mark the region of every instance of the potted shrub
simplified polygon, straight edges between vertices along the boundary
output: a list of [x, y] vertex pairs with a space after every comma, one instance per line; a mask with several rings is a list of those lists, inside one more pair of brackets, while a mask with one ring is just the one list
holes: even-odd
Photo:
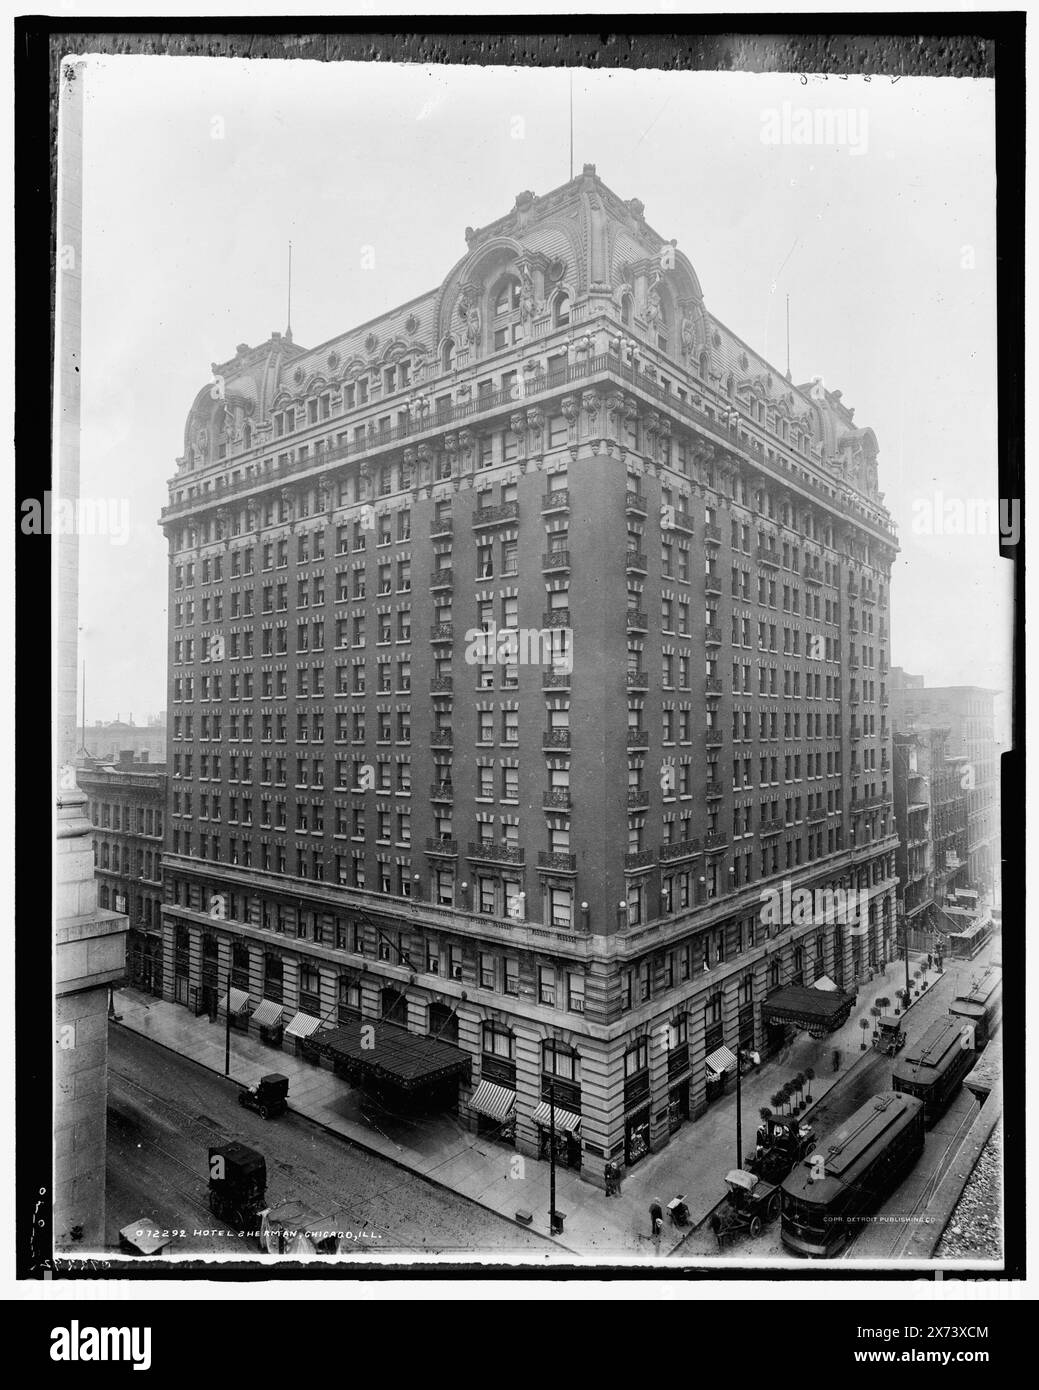
[[805, 1067], [804, 1075], [806, 1086], [806, 1100], [807, 1104], [812, 1104], [811, 1083], [815, 1077], [814, 1069], [810, 1067]]
[[793, 1081], [798, 1094], [797, 1113], [803, 1110], [805, 1105], [804, 1096], [804, 1090], [805, 1078], [803, 1072], [798, 1072]]
[[870, 1026], [868, 1019], [862, 1018], [860, 1021], [860, 1027], [863, 1031], [862, 1041], [860, 1045], [860, 1050], [867, 1050], [867, 1045], [865, 1035]]

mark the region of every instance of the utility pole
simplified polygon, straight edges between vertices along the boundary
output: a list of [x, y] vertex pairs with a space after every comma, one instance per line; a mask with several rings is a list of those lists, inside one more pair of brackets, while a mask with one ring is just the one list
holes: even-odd
[[549, 1083], [550, 1123], [550, 1234], [557, 1234], [556, 1197], [555, 1121], [554, 1083]]
[[742, 1050], [737, 1046], [736, 1059], [736, 1126], [737, 1168], [742, 1170], [743, 1162], [742, 1123], [741, 1104], [742, 1100], [741, 1087], [742, 1063]]
[[903, 922], [904, 947], [905, 961], [905, 1004], [908, 1008], [910, 997], [910, 971], [909, 948], [909, 930], [908, 919], [904, 917]]
[[232, 980], [231, 967], [228, 968], [227, 985], [225, 1032], [225, 1076], [229, 1076], [230, 1068], [231, 1024], [231, 996]]

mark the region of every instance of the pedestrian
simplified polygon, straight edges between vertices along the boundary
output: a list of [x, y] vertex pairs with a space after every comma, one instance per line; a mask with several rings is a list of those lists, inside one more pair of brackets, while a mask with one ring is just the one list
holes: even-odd
[[606, 1163], [605, 1168], [605, 1184], [606, 1196], [610, 1196], [619, 1195], [620, 1191], [619, 1172], [617, 1165], [611, 1161]]
[[932, 953], [928, 953], [927, 958], [927, 968], [931, 970], [933, 963], [933, 957]]
[[621, 1165], [617, 1162], [613, 1162], [611, 1166], [613, 1171], [613, 1194], [620, 1197], [622, 1190], [622, 1175], [623, 1171]]
[[840, 1068], [841, 1053], [839, 1048], [834, 1048], [832, 1055], [832, 1064], [834, 1073], [838, 1072]]
[[658, 1243], [663, 1227], [663, 1209], [658, 1201], [654, 1201], [651, 1205], [650, 1209], [651, 1225], [651, 1235]]

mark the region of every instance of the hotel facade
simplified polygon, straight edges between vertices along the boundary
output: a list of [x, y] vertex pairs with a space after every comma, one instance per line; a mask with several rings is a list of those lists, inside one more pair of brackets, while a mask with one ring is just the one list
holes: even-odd
[[[271, 1045], [317, 1047], [327, 1030], [385, 1018], [458, 1059], [451, 1086], [432, 1089], [464, 1122], [529, 1154], [546, 1153], [552, 1100], [558, 1158], [602, 1186], [604, 1162], [638, 1163], [724, 1090], [737, 1048], [768, 1054], [798, 1021], [783, 992], [827, 976], [844, 996], [895, 950], [895, 854], [887, 684], [889, 579], [898, 541], [877, 485], [877, 440], [823, 384], [797, 386], [709, 314], [691, 262], [586, 166], [581, 176], [542, 198], [525, 191], [498, 222], [466, 234], [467, 252], [435, 290], [312, 350], [279, 333], [219, 364], [193, 403], [162, 523], [169, 545], [169, 793], [164, 850], [163, 993], [201, 1014], [253, 1012]], [[862, 924], [762, 921], [762, 895], [783, 885], [854, 893], [869, 906]]]

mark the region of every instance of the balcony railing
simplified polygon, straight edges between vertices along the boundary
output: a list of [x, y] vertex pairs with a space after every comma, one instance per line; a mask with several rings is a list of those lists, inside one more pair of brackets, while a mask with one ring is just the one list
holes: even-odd
[[627, 490], [625, 500], [626, 510], [646, 513], [647, 509], [647, 504], [644, 496], [640, 491]]
[[431, 799], [453, 801], [453, 784], [450, 782], [433, 782], [430, 787], [430, 795]]
[[629, 570], [634, 570], [645, 572], [647, 568], [646, 558], [644, 554], [638, 550], [629, 548], [625, 554], [625, 568]]
[[430, 577], [430, 587], [434, 589], [453, 586], [453, 570], [450, 568], [440, 568], [432, 571]]
[[629, 608], [626, 612], [626, 626], [629, 631], [634, 630], [647, 630], [648, 624], [646, 614], [641, 610]]
[[548, 628], [562, 628], [571, 626], [571, 612], [569, 608], [559, 608], [543, 612], [543, 627]]
[[644, 849], [644, 850], [628, 852], [625, 856], [625, 869], [635, 869], [645, 867], [654, 864], [656, 856], [654, 849]]
[[569, 729], [549, 729], [543, 731], [542, 744], [544, 749], [569, 748], [571, 736]]
[[628, 748], [647, 747], [649, 742], [649, 735], [647, 731], [628, 728], [626, 744]]
[[513, 864], [522, 866], [525, 862], [524, 851], [522, 847], [492, 842], [479, 842], [469, 842], [468, 849], [468, 858]]
[[724, 788], [722, 782], [715, 780], [708, 780], [705, 785], [705, 794], [707, 798], [712, 799], [721, 798], [724, 794]]
[[430, 629], [430, 641], [453, 641], [453, 623], [449, 622], [432, 625]]
[[728, 842], [728, 836], [724, 831], [710, 830], [704, 836], [703, 842], [705, 850], [711, 850], [725, 847]]
[[713, 728], [706, 731], [704, 735], [704, 745], [708, 748], [717, 748], [722, 746], [723, 742], [723, 735], [720, 729]]
[[445, 746], [451, 746], [453, 743], [453, 730], [450, 728], [435, 728], [430, 731], [430, 743], [432, 747]]
[[576, 872], [576, 855], [571, 852], [538, 851], [538, 867], [548, 869], [569, 872]]
[[630, 808], [635, 808], [647, 806], [649, 802], [649, 791], [644, 787], [633, 787], [629, 786], [627, 790], [627, 806]]
[[541, 508], [542, 512], [565, 509], [569, 509], [570, 503], [569, 489], [558, 489], [543, 494]]
[[827, 817], [828, 813], [825, 808], [815, 808], [808, 811], [806, 818], [809, 823], [816, 823], [824, 821]]
[[690, 839], [662, 845], [660, 849], [659, 856], [662, 863], [690, 857], [700, 853], [701, 848], [699, 839]]
[[759, 564], [764, 564], [776, 568], [780, 568], [780, 554], [775, 548], [758, 545], [756, 548], [756, 559]]
[[673, 518], [666, 529], [678, 530], [688, 534], [693, 534], [695, 528], [692, 518], [689, 513], [680, 509], [676, 509]]
[[453, 691], [453, 677], [449, 675], [433, 676], [430, 681], [430, 693], [445, 693]]
[[517, 520], [519, 514], [517, 501], [508, 501], [495, 506], [478, 508], [473, 512], [472, 523], [474, 528], [496, 525]]
[[721, 695], [723, 692], [723, 683], [721, 679], [717, 677], [707, 677], [705, 680], [705, 693], [708, 695]]
[[629, 670], [626, 673], [626, 684], [628, 689], [644, 690], [648, 688], [648, 674], [643, 670]]
[[571, 790], [567, 788], [546, 788], [543, 793], [543, 809], [569, 809], [571, 805]]
[[445, 535], [453, 533], [453, 519], [450, 517], [445, 517], [439, 518], [434, 516], [430, 520], [429, 530], [431, 536]]
[[803, 572], [804, 578], [808, 583], [821, 584], [823, 581], [823, 572], [819, 567], [811, 565], [805, 565]]
[[711, 524], [706, 524], [704, 528], [704, 539], [707, 544], [721, 545], [721, 531], [718, 526]]
[[713, 595], [721, 595], [722, 591], [722, 581], [719, 575], [709, 573], [705, 575], [704, 585], [705, 593]]
[[542, 569], [548, 571], [570, 569], [570, 552], [566, 549], [559, 549], [542, 555], [541, 560]]
[[426, 852], [431, 854], [457, 856], [458, 852], [458, 841], [452, 838], [445, 838], [427, 837], [425, 844]]
[[545, 667], [542, 674], [542, 689], [570, 688], [571, 683], [571, 673], [553, 670]]
[[706, 624], [704, 631], [705, 642], [713, 644], [721, 644], [722, 640], [722, 634], [721, 629], [716, 626], [711, 624]]

